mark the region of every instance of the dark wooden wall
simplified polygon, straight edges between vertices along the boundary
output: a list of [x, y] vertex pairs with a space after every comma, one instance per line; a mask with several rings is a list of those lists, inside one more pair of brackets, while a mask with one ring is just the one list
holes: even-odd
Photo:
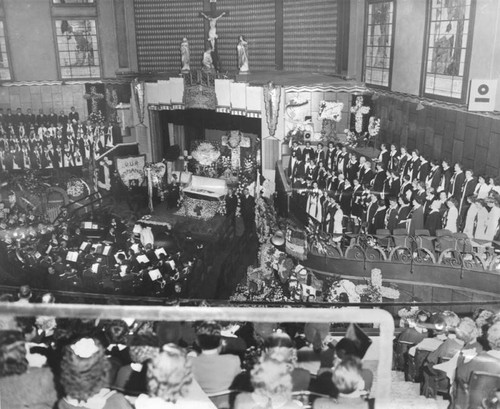
[[[224, 17], [217, 22], [218, 48], [222, 72], [233, 72], [237, 70], [237, 45], [239, 36], [244, 34], [249, 44], [249, 63], [251, 71], [267, 71], [280, 70], [304, 72], [339, 73], [346, 69], [346, 62], [349, 26], [348, 7], [338, 4], [346, 0], [217, 0], [217, 12], [228, 11], [229, 15]], [[190, 45], [191, 57], [191, 69], [200, 69], [206, 34], [204, 30], [205, 22], [199, 15], [200, 11], [209, 9], [209, 0], [133, 0], [136, 26], [137, 54], [140, 72], [175, 72], [181, 69], [180, 46], [183, 37], [187, 37]]]
[[405, 145], [410, 149], [417, 149], [430, 159], [442, 159], [446, 158], [454, 162], [461, 162], [465, 167], [474, 169], [476, 173], [483, 173], [497, 177], [500, 173], [500, 119], [486, 116], [480, 114], [440, 107], [426, 105], [424, 109], [417, 111], [417, 104], [397, 98], [388, 96], [379, 96], [374, 102], [374, 114], [381, 118], [381, 133], [380, 140], [390, 143], [395, 143], [399, 146]]

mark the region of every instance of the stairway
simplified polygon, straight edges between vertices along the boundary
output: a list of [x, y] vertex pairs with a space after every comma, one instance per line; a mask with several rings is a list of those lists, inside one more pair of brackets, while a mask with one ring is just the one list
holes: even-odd
[[[404, 381], [404, 373], [399, 371], [391, 371], [391, 400], [389, 404], [385, 405], [383, 409], [446, 409], [450, 403], [439, 395], [437, 399], [429, 399], [420, 395], [420, 384]], [[367, 362], [363, 362], [363, 366], [371, 370], [374, 375], [374, 382], [372, 390], [376, 390], [377, 384], [377, 361], [369, 361]]]

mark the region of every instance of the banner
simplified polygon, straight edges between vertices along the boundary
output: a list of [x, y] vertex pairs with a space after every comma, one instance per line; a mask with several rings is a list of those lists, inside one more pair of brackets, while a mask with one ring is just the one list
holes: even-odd
[[143, 183], [145, 178], [144, 169], [146, 162], [146, 155], [136, 155], [138, 156], [119, 157], [115, 157], [115, 168], [119, 175], [122, 181], [126, 187], [137, 186], [141, 186]]

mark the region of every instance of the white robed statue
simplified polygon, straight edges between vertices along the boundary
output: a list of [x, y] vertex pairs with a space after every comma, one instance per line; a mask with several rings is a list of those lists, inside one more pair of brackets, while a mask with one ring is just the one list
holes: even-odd
[[242, 73], [248, 73], [249, 71], [248, 52], [248, 43], [243, 35], [239, 37], [239, 42], [237, 46], [238, 56], [238, 62], [239, 72]]
[[189, 45], [188, 41], [186, 37], [184, 37], [180, 47], [181, 55], [181, 61], [182, 65], [181, 72], [184, 73], [188, 73], [190, 70], [190, 52]]

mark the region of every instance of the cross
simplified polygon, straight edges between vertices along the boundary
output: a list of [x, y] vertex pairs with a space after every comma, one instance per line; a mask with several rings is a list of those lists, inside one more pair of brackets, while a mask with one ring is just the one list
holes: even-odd
[[370, 106], [364, 106], [363, 103], [363, 97], [361, 96], [357, 96], [355, 106], [351, 107], [350, 111], [353, 115], [354, 113], [355, 121], [355, 131], [359, 134], [362, 132], [363, 128], [363, 115], [364, 115], [368, 114], [370, 110]]
[[218, 50], [217, 43], [218, 36], [216, 32], [216, 25], [218, 20], [223, 17], [229, 15], [229, 11], [223, 11], [219, 13], [217, 9], [216, 0], [210, 0], [210, 6], [209, 4], [210, 11], [204, 12], [200, 12], [199, 16], [204, 18], [206, 20], [205, 25], [205, 30], [208, 34], [205, 43], [205, 50], [210, 49], [212, 50], [213, 65], [218, 72], [220, 69], [218, 54]]
[[198, 217], [201, 217], [203, 209], [204, 208], [200, 205], [196, 205], [194, 208], [194, 212], [196, 213]]
[[97, 93], [96, 88], [95, 86], [91, 86], [90, 89], [90, 93], [88, 93], [84, 94], [84, 99], [89, 100], [90, 98], [91, 102], [91, 112], [97, 112], [98, 108], [98, 101], [104, 98], [104, 94]]

